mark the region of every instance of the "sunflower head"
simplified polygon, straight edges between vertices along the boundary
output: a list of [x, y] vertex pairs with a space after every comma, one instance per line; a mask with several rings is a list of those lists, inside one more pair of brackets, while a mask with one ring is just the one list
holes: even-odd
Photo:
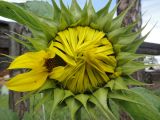
[[[10, 65], [9, 69], [26, 68], [28, 71], [22, 74], [20, 74], [14, 77], [6, 83], [9, 89], [17, 91], [35, 91], [35, 93], [43, 92], [48, 95], [53, 94], [53, 106], [52, 111], [54, 111], [56, 106], [64, 103], [70, 108], [72, 119], [75, 119], [76, 112], [83, 106], [92, 119], [94, 118], [93, 105], [101, 111], [108, 120], [116, 120], [118, 119], [113, 110], [112, 105], [118, 105], [123, 106], [125, 110], [131, 114], [131, 116], [136, 118], [132, 110], [128, 110], [126, 106], [120, 101], [128, 101], [137, 104], [142, 101], [143, 97], [139, 96], [137, 92], [132, 90], [128, 89], [128, 85], [144, 85], [144, 84], [135, 80], [130, 76], [133, 72], [146, 67], [143, 63], [134, 60], [145, 56], [136, 54], [135, 53], [138, 47], [148, 35], [149, 33], [143, 37], [139, 37], [142, 31], [145, 27], [134, 33], [132, 30], [139, 20], [127, 26], [123, 27], [122, 24], [123, 19], [134, 2], [123, 12], [119, 16], [114, 17], [118, 4], [110, 12], [109, 10], [112, 0], [109, 0], [105, 7], [98, 11], [95, 11], [91, 0], [85, 4], [83, 9], [79, 6], [76, 0], [72, 0], [70, 8], [66, 7], [62, 0], [60, 0], [60, 9], [54, 0], [52, 0], [53, 6], [46, 3], [45, 4], [48, 11], [49, 15], [44, 15], [44, 12], [40, 13], [35, 12], [31, 7], [24, 9], [16, 5], [2, 1], [0, 1], [0, 15], [10, 18], [29, 27], [33, 34], [33, 38], [20, 35], [18, 36], [29, 41], [25, 42], [19, 40], [11, 36], [12, 38], [26, 46], [31, 52], [29, 52], [17, 57]], [[144, 102], [141, 107], [148, 109], [148, 105]], [[156, 116], [160, 116], [159, 113], [152, 113]], [[49, 100], [44, 98], [42, 101]]]
[[[104, 32], [87, 27], [77, 26], [79, 27], [69, 28], [67, 29], [57, 33], [59, 34], [55, 37], [55, 41], [53, 43], [53, 48], [55, 48], [55, 51], [58, 56], [66, 62], [66, 67], [65, 65], [62, 74], [57, 78], [53, 76], [52, 74], [50, 78], [52, 78], [56, 80], [62, 84], [64, 88], [68, 89], [75, 93], [82, 93], [88, 91], [92, 91], [99, 88], [103, 86], [111, 79], [108, 77], [115, 73], [115, 70], [117, 63], [114, 53], [113, 47], [111, 43], [107, 38]], [[69, 59], [64, 59], [67, 58]]]

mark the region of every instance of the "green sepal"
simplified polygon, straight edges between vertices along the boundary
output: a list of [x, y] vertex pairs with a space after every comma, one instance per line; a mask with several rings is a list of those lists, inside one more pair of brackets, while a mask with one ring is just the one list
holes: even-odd
[[108, 90], [104, 88], [101, 88], [99, 89], [93, 93], [94, 94], [90, 97], [89, 101], [90, 101], [98, 107], [102, 112], [105, 116], [107, 120], [117, 120], [117, 119], [113, 114], [108, 107], [107, 102]]
[[82, 10], [79, 5], [78, 6], [77, 0], [72, 0], [71, 7], [70, 6], [70, 11], [74, 18], [74, 21], [76, 21], [80, 19], [81, 17]]
[[108, 81], [108, 83], [104, 86], [111, 89], [111, 92], [113, 90], [115, 82], [115, 80], [112, 80]]
[[91, 119], [95, 118], [94, 117], [93, 115], [92, 117], [92, 115], [88, 109], [88, 104], [87, 106], [88, 102], [88, 101], [90, 97], [90, 96], [85, 94], [79, 94], [75, 96], [75, 100], [76, 98], [84, 107], [90, 118]]
[[111, 91], [118, 90], [127, 90], [128, 88], [128, 84], [126, 84], [126, 83], [123, 78], [124, 77], [118, 77], [114, 79], [111, 79], [105, 86], [105, 87], [110, 88]]
[[118, 5], [119, 4], [117, 4], [110, 13], [103, 15], [99, 16], [95, 19], [94, 23], [97, 27], [98, 29], [103, 30], [106, 34], [108, 32], [111, 26], [112, 20], [115, 13], [117, 9]]
[[70, 11], [69, 10], [65, 5], [62, 0], [60, 0], [61, 10], [61, 14], [65, 20], [67, 22], [68, 26], [72, 24], [74, 22], [73, 17]]
[[144, 28], [141, 29], [136, 32], [129, 33], [124, 35], [120, 35], [118, 39], [116, 40], [118, 41], [114, 41], [114, 44], [119, 44], [127, 46], [133, 42], [139, 37], [140, 37], [140, 35], [142, 31]]
[[61, 101], [63, 101], [69, 97], [74, 96], [74, 94], [69, 90], [65, 90], [64, 93], [65, 94], [63, 100]]
[[76, 117], [76, 112], [80, 109], [81, 105], [80, 102], [79, 102], [75, 99], [71, 97], [70, 97], [65, 100], [65, 101], [67, 105], [68, 106], [71, 113], [71, 118], [72, 120], [76, 120], [76, 118], [75, 115]]
[[109, 0], [107, 4], [106, 4], [104, 8], [100, 9], [97, 13], [98, 18], [99, 17], [102, 16], [106, 16], [104, 15], [108, 14], [109, 9], [111, 5], [112, 0]]
[[127, 85], [122, 77], [117, 77], [119, 78], [114, 79], [114, 83], [113, 90], [127, 90], [128, 89]]
[[56, 0], [52, 0], [53, 10], [53, 20], [58, 23], [59, 23], [60, 18], [61, 14], [61, 10], [60, 9], [57, 5], [55, 1]]
[[88, 10], [87, 12], [88, 8], [87, 2], [86, 2], [84, 7], [82, 11], [82, 16], [79, 23], [80, 25], [85, 26], [89, 25], [88, 14]]
[[88, 15], [88, 20], [90, 24], [97, 16], [94, 8], [92, 2], [92, 0], [89, 0], [88, 7], [87, 6], [88, 11], [87, 9]]
[[126, 47], [126, 48], [123, 49], [123, 51], [127, 51], [130, 52], [135, 53], [139, 47], [144, 41], [148, 36], [149, 35], [151, 31], [149, 31], [144, 37], [137, 39]]
[[106, 34], [109, 40], [112, 42], [116, 41], [119, 37], [121, 35], [123, 35], [127, 33], [127, 32], [131, 32], [131, 31], [135, 25], [139, 22], [139, 19], [137, 20], [131, 24], [130, 24], [127, 26], [118, 28]]
[[[155, 25], [154, 25], [150, 31], [144, 36], [140, 38], [137, 39], [123, 49], [123, 51], [125, 51], [135, 53], [139, 47], [144, 41], [152, 31], [154, 29]], [[145, 27], [147, 24], [146, 22], [146, 24]]]
[[127, 63], [128, 62], [138, 59], [139, 58], [143, 58], [147, 56], [144, 54], [137, 54], [126, 52], [120, 52], [116, 57], [116, 58], [118, 62], [118, 66], [121, 66]]
[[141, 62], [131, 61], [117, 68], [116, 71], [121, 71], [123, 74], [128, 75], [129, 75], [139, 70], [143, 69], [147, 67], [154, 66], [152, 65], [146, 65], [143, 63]]
[[147, 84], [139, 81], [135, 79], [130, 76], [127, 76], [123, 77], [124, 81], [126, 84], [127, 85], [131, 85], [142, 86], [147, 85]]
[[65, 93], [63, 89], [62, 89], [57, 88], [53, 90], [54, 92], [53, 104], [52, 107], [50, 115], [50, 120], [51, 120], [53, 114], [56, 107], [57, 107], [60, 102], [62, 102], [62, 101], [64, 97]]
[[79, 94], [75, 96], [75, 100], [76, 99], [80, 102], [81, 102], [84, 107], [88, 113], [87, 108], [87, 104], [89, 97], [88, 95], [83, 94]]
[[43, 86], [38, 89], [37, 92], [42, 92], [46, 90], [56, 88], [56, 84], [55, 84], [54, 80], [50, 79], [47, 79]]

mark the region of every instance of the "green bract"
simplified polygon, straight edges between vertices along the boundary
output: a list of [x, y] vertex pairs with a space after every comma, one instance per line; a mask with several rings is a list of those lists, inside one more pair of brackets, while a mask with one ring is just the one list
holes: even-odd
[[[159, 107], [160, 109], [159, 98], [149, 93], [144, 88], [136, 88], [128, 89], [128, 85], [135, 85], [140, 86], [145, 84], [133, 79], [130, 75], [134, 72], [147, 67], [144, 64], [135, 60], [145, 56], [141, 55], [135, 54], [136, 50], [148, 35], [150, 32], [143, 37], [139, 37], [144, 28], [142, 28], [136, 32], [132, 32], [133, 27], [137, 24], [138, 20], [136, 22], [125, 27], [122, 27], [122, 21], [129, 9], [132, 7], [133, 3], [123, 12], [119, 16], [114, 17], [118, 4], [110, 12], [109, 10], [112, 0], [109, 0], [105, 7], [98, 11], [95, 11], [91, 0], [85, 4], [82, 10], [76, 0], [72, 0], [71, 7], [66, 7], [62, 0], [60, 0], [60, 9], [54, 0], [52, 0], [53, 6], [45, 2], [37, 2], [35, 1], [26, 3], [24, 8], [14, 4], [2, 1], [0, 1], [0, 15], [4, 17], [12, 19], [26, 26], [31, 30], [33, 37], [30, 37], [19, 35], [18, 36], [29, 41], [22, 41], [12, 36], [11, 37], [28, 48], [28, 50], [34, 52], [42, 50], [47, 50], [52, 41], [55, 54], [59, 56], [56, 61], [64, 60], [65, 64], [55, 63], [56, 65], [65, 67], [62, 70], [56, 70], [62, 72], [62, 76], [51, 75], [50, 79], [48, 78], [42, 87], [32, 93], [40, 93], [38, 92], [44, 93], [44, 97], [40, 100], [40, 104], [51, 99], [53, 104], [51, 116], [57, 106], [64, 104], [70, 109], [72, 120], [76, 119], [77, 112], [83, 107], [88, 114], [91, 120], [98, 119], [98, 118], [94, 113], [97, 108], [104, 115], [107, 120], [119, 120], [118, 110], [114, 106], [122, 108], [127, 112], [130, 117], [136, 120], [157, 120], [160, 116]], [[93, 33], [97, 32], [98, 35], [93, 36], [89, 34], [83, 29], [90, 29], [87, 31], [93, 31]], [[157, 104], [156, 106], [149, 97], [154, 97]], [[103, 54], [98, 54], [100, 50]], [[48, 97], [51, 93], [53, 97]], [[110, 48], [110, 52], [108, 52], [109, 46]], [[95, 40], [95, 36], [98, 36]], [[86, 73], [83, 75], [80, 73]], [[103, 51], [103, 49], [107, 50]]]

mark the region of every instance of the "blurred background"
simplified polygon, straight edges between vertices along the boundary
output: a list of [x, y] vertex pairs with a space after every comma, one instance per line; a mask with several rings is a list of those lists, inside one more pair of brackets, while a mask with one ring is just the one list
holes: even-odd
[[[146, 28], [142, 33], [142, 37], [146, 34], [153, 28], [153, 29], [149, 36], [146, 38], [145, 43], [142, 44], [137, 51], [137, 53], [146, 54], [150, 54], [143, 59], [139, 59], [139, 60], [144, 62], [144, 64], [160, 64], [160, 11], [159, 13], [160, 5], [160, 0], [136, 0], [136, 4], [135, 5], [124, 20], [124, 25], [128, 25], [129, 23], [134, 22], [137, 16], [141, 16], [141, 21], [137, 25], [134, 31], [135, 31], [142, 26], [144, 26], [149, 20], [149, 22]], [[10, 61], [11, 61], [8, 57], [4, 55], [0, 55], [0, 116], [4, 116], [5, 117], [0, 117], [0, 120], [12, 120], [17, 119], [16, 115], [11, 112], [12, 111], [8, 111], [8, 107], [13, 110], [16, 111], [20, 107], [25, 110], [22, 110], [21, 112], [21, 108], [18, 112], [20, 116], [24, 116], [24, 111], [28, 111], [28, 102], [23, 103], [18, 105], [18, 107], [15, 107], [15, 101], [20, 98], [25, 94], [23, 93], [16, 93], [12, 91], [9, 92], [6, 87], [1, 85], [4, 81], [10, 78], [10, 74], [12, 76], [18, 73], [11, 73], [7, 70], [6, 69], [8, 66]], [[14, 21], [6, 18], [0, 17], [0, 53], [9, 55], [16, 56], [25, 52], [25, 48], [9, 38], [6, 34], [10, 34], [14, 35], [14, 32], [17, 33], [28, 36], [31, 36], [32, 34], [29, 30], [29, 29], [24, 26], [20, 25]], [[147, 88], [151, 89], [158, 95], [160, 95], [160, 67], [158, 66], [154, 66], [140, 71], [133, 74], [134, 77], [139, 80], [150, 84]], [[115, 6], [117, 2], [121, 1], [121, 2], [118, 8], [117, 14], [115, 14], [115, 16], [120, 13], [129, 5], [132, 0], [113, 0], [112, 3], [110, 10], [111, 9]], [[28, 7], [32, 6], [32, 8], [30, 8], [36, 10], [35, 11], [39, 12], [39, 9], [37, 5], [34, 9], [31, 2], [30, 4], [30, 1], [24, 0], [6, 0], [4, 1], [12, 2], [16, 3], [16, 4], [24, 7], [24, 3]], [[105, 4], [109, 1], [107, 0], [92, 0], [96, 11], [105, 6]], [[39, 116], [39, 118], [31, 118], [26, 115], [26, 120], [34, 120], [32, 119], [39, 120], [45, 120], [44, 116]], [[78, 2], [81, 6], [83, 9], [84, 3], [85, 5], [86, 0], [77, 0]], [[34, 104], [40, 96], [39, 96], [35, 98], [37, 99], [32, 100], [31, 104], [30, 106], [34, 107]], [[66, 5], [70, 6], [71, 2], [71, 0], [62, 0], [64, 1]], [[59, 118], [63, 120], [68, 120], [69, 119], [67, 114], [63, 117], [65, 118]], [[59, 116], [63, 116], [62, 115], [56, 116], [57, 114], [56, 113], [54, 119], [58, 120]], [[40, 0], [46, 2], [50, 3], [51, 5], [51, 0]], [[58, 4], [59, 4], [59, 0], [55, 0]], [[7, 113], [10, 116], [6, 117]], [[65, 112], [64, 112], [60, 114], [65, 114]], [[42, 105], [42, 109], [43, 111], [43, 107]], [[13, 114], [12, 116], [10, 115]]]

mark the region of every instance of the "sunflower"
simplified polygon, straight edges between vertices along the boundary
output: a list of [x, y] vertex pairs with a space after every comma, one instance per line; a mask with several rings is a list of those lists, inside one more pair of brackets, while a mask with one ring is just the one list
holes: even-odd
[[[40, 93], [48, 94], [52, 93], [53, 97], [51, 98], [41, 99], [40, 104], [48, 100], [53, 100], [53, 107], [51, 112], [51, 116], [57, 106], [64, 104], [68, 107], [71, 113], [71, 118], [74, 120], [78, 112], [81, 108], [85, 109], [89, 115], [90, 119], [97, 119], [94, 113], [96, 109], [100, 110], [107, 120], [118, 120], [117, 111], [113, 108], [116, 106], [121, 107], [130, 114], [128, 115], [137, 120], [145, 119], [148, 120], [157, 120], [157, 116], [160, 118], [159, 112], [153, 104], [149, 104], [149, 100], [145, 98], [143, 93], [135, 90], [136, 89], [129, 89], [127, 85], [143, 85], [145, 84], [135, 80], [131, 77], [132, 73], [147, 66], [142, 63], [137, 61], [136, 59], [146, 56], [135, 54], [137, 49], [150, 32], [143, 37], [139, 37], [142, 31], [145, 27], [136, 32], [132, 32], [133, 27], [138, 23], [138, 19], [133, 23], [127, 26], [123, 27], [122, 24], [123, 19], [134, 3], [134, 2], [123, 12], [119, 16], [114, 17], [118, 4], [110, 12], [109, 10], [112, 0], [109, 0], [105, 7], [98, 11], [95, 11], [91, 0], [85, 4], [83, 9], [79, 6], [76, 0], [72, 0], [72, 3], [70, 7], [66, 7], [62, 0], [60, 0], [60, 9], [54, 0], [52, 0], [53, 6], [46, 3], [40, 4], [37, 1], [38, 6], [45, 6], [48, 14], [44, 14], [44, 11], [40, 12], [35, 11], [34, 6], [24, 9], [19, 6], [6, 2], [0, 0], [0, 15], [14, 20], [28, 27], [32, 32], [33, 36], [32, 38], [20, 35], [18, 36], [28, 41], [22, 41], [12, 36], [12, 38], [26, 46], [30, 52], [28, 52], [16, 58], [8, 68], [11, 69], [25, 68], [28, 72], [20, 74], [14, 77], [6, 83], [9, 89], [22, 92], [27, 91], [35, 91], [35, 93]], [[139, 116], [133, 113], [138, 112], [145, 115]], [[146, 111], [146, 110], [151, 112], [146, 115]]]
[[[16, 76], [6, 83], [7, 87], [11, 90], [20, 91], [31, 91], [37, 89], [42, 86], [45, 82], [48, 76], [52, 75], [54, 74], [53, 69], [53, 68], [56, 69], [56, 65], [54, 63], [56, 62], [54, 58], [55, 57], [55, 53], [52, 49], [48, 49], [47, 51], [43, 50], [42, 50], [38, 52], [29, 52], [22, 55], [16, 58], [10, 65], [8, 69], [20, 69], [24, 68], [29, 70], [30, 71]], [[52, 43], [50, 47], [50, 48], [52, 47]]]

